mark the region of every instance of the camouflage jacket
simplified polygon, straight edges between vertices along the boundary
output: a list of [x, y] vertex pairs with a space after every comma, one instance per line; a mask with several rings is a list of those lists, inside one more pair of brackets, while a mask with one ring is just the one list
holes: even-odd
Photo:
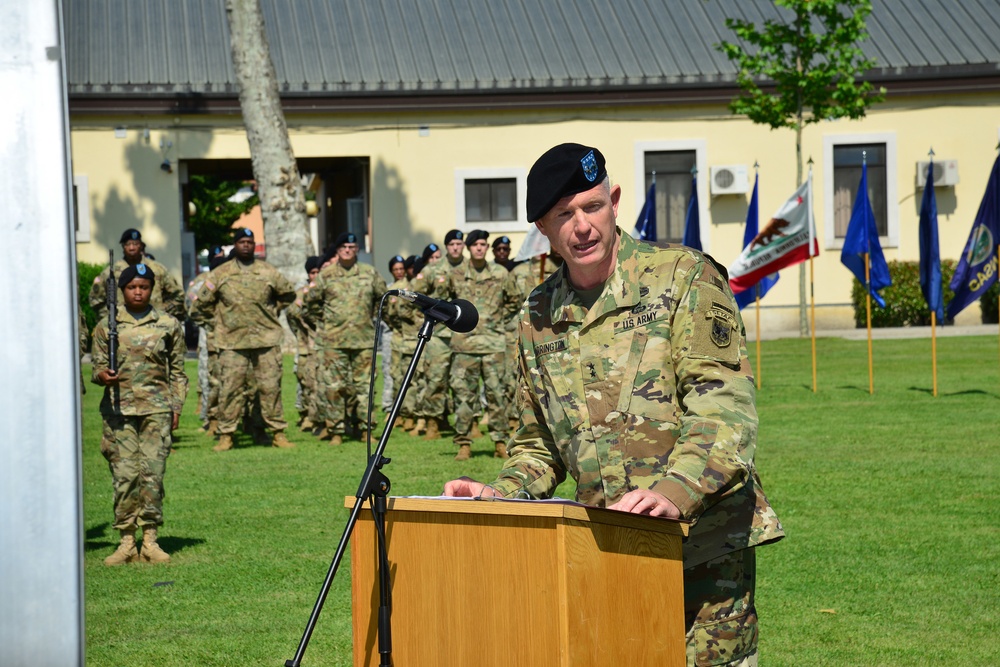
[[312, 287], [308, 283], [296, 290], [296, 299], [285, 311], [286, 320], [291, 330], [296, 337], [297, 351], [300, 356], [310, 354], [315, 351], [315, 344], [316, 324], [305, 310], [304, 299]]
[[385, 281], [371, 265], [357, 262], [349, 269], [345, 269], [337, 262], [333, 262], [318, 274], [314, 285], [306, 295], [304, 301], [306, 311], [317, 324], [317, 343], [336, 349], [362, 349], [371, 347], [375, 332], [373, 320], [378, 302], [386, 290]]
[[523, 312], [519, 330], [520, 396], [520, 427], [508, 446], [511, 456], [494, 484], [506, 496], [523, 489], [534, 497], [548, 497], [569, 472], [577, 482], [577, 501], [588, 505], [608, 506], [632, 489], [651, 489], [669, 498], [694, 525], [684, 545], [685, 568], [736, 550], [780, 539], [784, 533], [763, 492], [754, 462], [758, 422], [752, 373], [747, 359], [742, 321], [726, 281], [704, 255], [683, 246], [657, 248], [622, 233], [616, 268], [590, 312], [581, 305], [562, 270], [533, 291]]
[[279, 319], [279, 312], [296, 298], [294, 287], [276, 268], [265, 261], [255, 260], [248, 265], [233, 259], [212, 270], [193, 300], [191, 318], [200, 325], [213, 330], [215, 346], [221, 350], [255, 349], [280, 346], [284, 334]]
[[[413, 354], [416, 348], [417, 336], [424, 322], [425, 318], [420, 309], [408, 301], [397, 296], [390, 296], [385, 310], [385, 322], [392, 331], [391, 350], [407, 354]], [[400, 289], [413, 290], [410, 281], [404, 278], [396, 281], [390, 285], [389, 289]]]
[[[141, 261], [152, 270], [155, 277], [150, 303], [154, 307], [182, 321], [186, 318], [185, 307], [185, 295], [180, 285], [171, 275], [165, 266], [156, 261], [145, 258]], [[87, 300], [99, 319], [107, 320], [106, 284], [110, 270], [106, 267], [94, 280]], [[116, 280], [129, 265], [123, 258], [115, 261], [114, 268]], [[120, 293], [117, 302], [121, 303]]]
[[[194, 319], [191, 314], [193, 305], [197, 298], [198, 291], [200, 290], [211, 271], [205, 271], [200, 273], [190, 281], [185, 292], [185, 308], [188, 318]], [[210, 352], [216, 351], [214, 340], [214, 333], [211, 326], [199, 325], [199, 327], [205, 331], [205, 336], [207, 348]]]
[[473, 354], [487, 354], [505, 351], [505, 337], [504, 330], [506, 322], [517, 314], [523, 301], [523, 295], [519, 294], [514, 277], [506, 268], [495, 263], [488, 263], [478, 271], [469, 260], [462, 269], [450, 272], [447, 277], [451, 282], [450, 291], [458, 297], [470, 301], [479, 312], [479, 320], [475, 329], [468, 333], [452, 333], [451, 350], [456, 353]]
[[[532, 267], [530, 263], [526, 262], [515, 265], [509, 272], [514, 281], [516, 292], [519, 296], [519, 300], [522, 305], [532, 291], [538, 284], [538, 275], [532, 273]], [[520, 308], [512, 317], [508, 319], [505, 328], [509, 340], [511, 337], [516, 338], [516, 333], [518, 328]]]
[[[421, 272], [416, 275], [411, 283], [411, 290], [429, 296], [443, 300], [450, 300], [455, 298], [451, 277], [453, 273], [463, 271], [469, 260], [463, 255], [458, 263], [453, 264], [447, 256], [428, 266]], [[439, 324], [434, 327], [433, 335], [450, 341], [452, 333], [448, 327]]]
[[[134, 319], [122, 305], [117, 308], [118, 338], [118, 370], [120, 381], [115, 385], [106, 386], [100, 409], [103, 415], [142, 415], [167, 412], [180, 413], [188, 390], [188, 379], [184, 371], [184, 357], [186, 349], [182, 328], [178, 320], [153, 308], [139, 320]], [[106, 318], [99, 321], [95, 328], [92, 355], [93, 366], [92, 382], [98, 384], [98, 372], [108, 368], [108, 328]]]

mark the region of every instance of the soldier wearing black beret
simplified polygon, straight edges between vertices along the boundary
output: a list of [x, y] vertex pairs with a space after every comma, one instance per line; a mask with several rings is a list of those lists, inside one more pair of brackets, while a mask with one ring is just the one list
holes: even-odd
[[[117, 276], [128, 267], [142, 262], [157, 274], [159, 279], [151, 296], [151, 303], [156, 307], [182, 321], [186, 318], [184, 296], [181, 286], [170, 274], [165, 266], [144, 255], [144, 245], [140, 231], [130, 227], [122, 233], [119, 241], [122, 247], [122, 257], [115, 260], [114, 271]], [[88, 302], [100, 320], [107, 317], [106, 297], [107, 299], [106, 284], [110, 274], [110, 269], [106, 268], [95, 279], [88, 296]]]

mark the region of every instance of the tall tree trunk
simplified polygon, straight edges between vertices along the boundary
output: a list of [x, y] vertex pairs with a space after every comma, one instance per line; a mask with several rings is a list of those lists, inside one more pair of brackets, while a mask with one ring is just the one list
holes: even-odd
[[302, 278], [304, 261], [311, 249], [301, 179], [289, 141], [287, 127], [281, 105], [275, 71], [270, 54], [259, 0], [226, 0], [226, 12], [229, 25], [232, 59], [239, 92], [242, 114], [250, 149], [254, 176], [257, 184], [265, 231], [268, 261], [277, 267], [293, 284]]

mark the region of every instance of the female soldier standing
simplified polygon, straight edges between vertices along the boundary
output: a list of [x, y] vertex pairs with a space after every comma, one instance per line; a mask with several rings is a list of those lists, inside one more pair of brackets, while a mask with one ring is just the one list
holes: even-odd
[[[147, 265], [139, 263], [123, 270], [118, 281], [125, 302], [117, 308], [118, 372], [109, 369], [107, 321], [101, 319], [94, 332], [92, 382], [105, 387], [101, 408], [103, 423], [102, 453], [108, 461], [113, 476], [115, 527], [120, 532], [121, 541], [116, 551], [104, 561], [107, 566], [139, 561], [165, 563], [171, 559], [157, 544], [157, 529], [162, 523], [163, 476], [171, 445], [171, 431], [176, 428], [188, 388], [188, 380], [184, 372], [185, 345], [181, 325], [175, 318], [152, 307], [149, 302], [156, 276]], [[143, 530], [141, 552], [137, 551], [135, 537], [137, 527]]]

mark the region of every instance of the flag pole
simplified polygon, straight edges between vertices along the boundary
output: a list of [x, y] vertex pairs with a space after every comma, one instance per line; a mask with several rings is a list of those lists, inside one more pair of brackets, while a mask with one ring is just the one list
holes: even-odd
[[756, 359], [757, 363], [756, 376], [756, 381], [757, 389], [761, 390], [761, 335], [760, 312], [760, 290], [759, 284], [754, 286], [755, 292], [756, 335]]
[[812, 391], [817, 394], [817, 366], [816, 343], [815, 308], [813, 251], [814, 243], [813, 233], [814, 227], [813, 213], [812, 170], [813, 160], [811, 155], [808, 160], [809, 169], [808, 174], [808, 192], [809, 208], [808, 212], [809, 244], [808, 250], [809, 254], [810, 296], [810, 323], [812, 367]]
[[870, 253], [865, 252], [864, 255], [865, 268], [866, 286], [867, 337], [868, 352], [869, 392], [872, 396], [874, 392], [873, 377], [872, 331], [871, 318], [871, 299], [870, 276]]
[[933, 389], [933, 395], [935, 398], [938, 394], [937, 375], [936, 335], [936, 312], [932, 308], [931, 313], [932, 352], [932, 367]]

